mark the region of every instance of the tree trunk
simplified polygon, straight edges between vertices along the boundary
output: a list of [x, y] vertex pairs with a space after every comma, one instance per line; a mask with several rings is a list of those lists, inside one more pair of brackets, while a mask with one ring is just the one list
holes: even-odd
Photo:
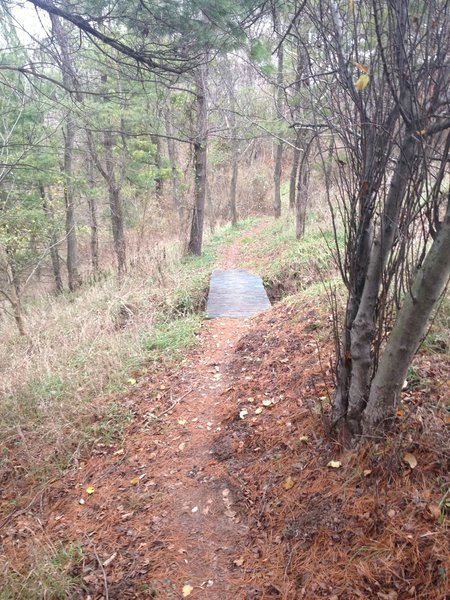
[[410, 363], [425, 334], [432, 311], [448, 282], [450, 275], [450, 195], [449, 193], [446, 215], [423, 263], [416, 275], [411, 290], [406, 296], [400, 310], [380, 361], [374, 378], [371, 384], [368, 402], [363, 415], [363, 435], [373, 436], [381, 432], [390, 425], [394, 417], [400, 392]]
[[67, 246], [67, 260], [68, 282], [69, 289], [73, 291], [81, 285], [81, 279], [78, 270], [77, 243], [74, 198], [73, 175], [73, 170], [72, 166], [73, 160], [73, 152], [75, 137], [75, 123], [70, 111], [67, 115], [67, 120], [64, 150], [64, 170], [65, 180], [64, 189], [65, 211], [66, 218], [65, 223]]
[[152, 143], [156, 147], [155, 156], [155, 165], [158, 171], [158, 173], [155, 179], [155, 193], [158, 198], [162, 197], [163, 191], [163, 180], [161, 177], [160, 171], [162, 167], [161, 144], [161, 140], [159, 136], [150, 134], [150, 138]]
[[377, 238], [373, 242], [370, 254], [368, 270], [357, 313], [351, 328], [350, 336], [351, 346], [351, 377], [348, 394], [347, 423], [353, 435], [359, 435], [361, 431], [361, 417], [368, 399], [371, 378], [376, 367], [372, 351], [372, 347], [375, 331], [375, 320], [379, 291], [382, 280], [383, 271], [397, 231], [398, 218], [407, 186], [411, 166], [414, 161], [416, 144], [410, 135], [406, 135], [400, 150], [400, 154], [392, 178], [382, 217], [382, 221]]
[[236, 200], [237, 192], [238, 171], [239, 161], [239, 145], [237, 137], [236, 116], [235, 85], [231, 65], [227, 62], [226, 67], [229, 102], [229, 126], [231, 134], [231, 168], [232, 172], [230, 184], [229, 209], [232, 226], [236, 226], [238, 221]]
[[114, 248], [116, 256], [119, 282], [122, 283], [126, 270], [126, 246], [124, 230], [123, 211], [122, 203], [120, 195], [120, 189], [116, 187], [109, 187], [109, 202], [111, 213], [111, 218]]
[[165, 110], [165, 118], [166, 132], [168, 137], [167, 140], [167, 146], [168, 154], [171, 170], [172, 196], [173, 204], [179, 216], [180, 224], [184, 224], [184, 208], [180, 192], [180, 179], [178, 171], [178, 158], [175, 140], [169, 138], [173, 135], [172, 126], [170, 119], [170, 114]]
[[126, 270], [126, 245], [124, 229], [124, 223], [123, 208], [120, 193], [120, 188], [116, 181], [114, 160], [113, 153], [113, 135], [111, 130], [106, 130], [104, 134], [105, 164], [109, 196], [109, 203], [111, 214], [111, 218], [114, 248], [117, 261], [118, 279], [121, 284]]
[[[279, 218], [281, 215], [281, 185], [282, 169], [283, 147], [283, 142], [277, 139], [275, 143], [276, 147], [274, 173], [274, 192], [273, 209], [275, 218]], [[284, 50], [281, 42], [278, 49], [277, 78], [276, 105], [276, 112], [277, 118], [281, 124], [281, 122], [283, 115], [283, 102], [284, 98], [283, 83]]]
[[306, 221], [306, 213], [309, 191], [309, 171], [306, 156], [300, 167], [300, 171], [298, 177], [296, 204], [296, 238], [300, 239], [304, 238]]
[[62, 293], [64, 289], [63, 283], [61, 275], [60, 258], [58, 252], [58, 241], [54, 225], [54, 218], [52, 209], [48, 206], [45, 189], [43, 185], [39, 183], [39, 189], [41, 197], [43, 211], [49, 225], [50, 235], [50, 246], [49, 248], [51, 260], [56, 293]]
[[[66, 114], [66, 125], [64, 135], [64, 159], [63, 163], [64, 181], [65, 227], [66, 234], [68, 283], [69, 288], [72, 292], [80, 286], [81, 280], [78, 269], [76, 224], [75, 217], [73, 173], [73, 154], [75, 139], [76, 125], [73, 112], [69, 109]], [[68, 36], [58, 17], [50, 15], [53, 31], [61, 51], [61, 67], [63, 82], [67, 89], [77, 89], [76, 79], [71, 57]]]
[[21, 291], [19, 278], [15, 269], [11, 264], [7, 264], [7, 273], [11, 288], [11, 294], [4, 294], [10, 302], [13, 310], [14, 319], [19, 333], [22, 336], [27, 336], [26, 332], [22, 312]]
[[297, 176], [299, 168], [301, 150], [300, 146], [302, 137], [301, 131], [297, 131], [295, 142], [295, 147], [293, 151], [293, 159], [290, 177], [289, 188], [289, 207], [291, 210], [295, 210], [296, 204]]
[[238, 220], [237, 211], [236, 200], [237, 192], [238, 170], [239, 151], [238, 150], [237, 143], [233, 142], [232, 157], [232, 174], [230, 186], [230, 203], [231, 223], [233, 227], [237, 225]]
[[87, 194], [87, 199], [90, 223], [90, 249], [92, 272], [95, 279], [98, 276], [99, 270], [99, 252], [98, 229], [97, 204], [94, 191], [95, 185], [93, 158], [88, 158], [87, 163], [87, 179], [89, 190]]
[[197, 135], [193, 145], [194, 147], [194, 167], [195, 171], [194, 192], [194, 203], [188, 252], [194, 255], [201, 255], [202, 249], [204, 218], [205, 199], [206, 191], [207, 161], [207, 115], [207, 87], [208, 65], [206, 61], [198, 69], [195, 76], [196, 92], [197, 118]]

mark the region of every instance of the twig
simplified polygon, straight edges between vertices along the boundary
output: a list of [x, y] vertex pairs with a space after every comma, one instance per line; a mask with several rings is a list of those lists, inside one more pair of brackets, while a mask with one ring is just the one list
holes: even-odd
[[102, 572], [104, 583], [105, 596], [105, 600], [109, 600], [109, 592], [106, 574], [102, 562], [99, 557], [96, 551], [96, 547], [94, 543], [89, 540], [92, 544], [94, 554], [96, 558]]
[[193, 391], [193, 387], [184, 394], [176, 400], [166, 409], [158, 415], [153, 415], [154, 420], [155, 419], [160, 419], [171, 410], [179, 403], [189, 394]]

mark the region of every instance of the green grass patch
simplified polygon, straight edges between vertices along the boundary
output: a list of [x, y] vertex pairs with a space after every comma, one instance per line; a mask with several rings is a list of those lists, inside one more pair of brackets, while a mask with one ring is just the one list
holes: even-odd
[[[296, 240], [294, 225], [288, 214], [283, 218], [271, 223], [261, 231], [256, 244], [252, 246], [252, 253], [249, 257], [247, 266], [252, 270], [256, 270], [262, 277], [271, 300], [276, 301], [302, 290], [307, 290], [316, 285], [323, 286], [324, 283], [333, 283], [336, 279], [336, 267], [334, 253], [335, 239], [332, 231], [321, 231], [317, 225], [312, 223], [307, 226], [304, 238], [300, 240]], [[338, 241], [343, 244], [343, 239]]]
[[151, 360], [159, 360], [163, 357], [168, 356], [172, 359], [178, 359], [184, 354], [187, 349], [191, 347], [196, 343], [201, 324], [201, 316], [197, 314], [192, 314], [185, 317], [158, 323], [151, 332], [143, 337], [142, 344], [148, 355]]
[[62, 546], [50, 549], [32, 547], [29, 558], [30, 562], [29, 572], [23, 575], [17, 571], [11, 570], [6, 571], [0, 594], [0, 600], [15, 600], [21, 598], [29, 600], [40, 600], [44, 598], [51, 600], [62, 600], [66, 598], [81, 597], [86, 589], [79, 574], [83, 560], [83, 551], [79, 545], [72, 544], [67, 547]]

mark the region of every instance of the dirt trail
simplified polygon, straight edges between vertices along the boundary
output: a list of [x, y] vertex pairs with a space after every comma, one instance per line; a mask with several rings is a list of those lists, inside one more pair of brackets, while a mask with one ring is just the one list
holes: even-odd
[[[228, 390], [230, 382], [227, 376], [228, 366], [236, 345], [249, 326], [249, 319], [215, 319], [203, 323], [199, 345], [185, 374], [183, 384], [173, 391], [175, 397], [187, 396], [173, 412], [172, 418], [183, 430], [172, 439], [171, 449], [165, 458], [176, 467], [177, 482], [170, 501], [172, 511], [161, 524], [164, 539], [174, 539], [173, 558], [162, 574], [166, 581], [177, 581], [194, 588], [189, 596], [214, 600], [235, 599], [239, 597], [239, 568], [242, 564], [241, 547], [247, 528], [236, 505], [238, 492], [224, 467], [214, 459], [214, 441], [228, 407], [224, 406], [223, 393]], [[239, 239], [223, 251], [220, 261], [221, 268], [235, 268], [240, 266], [242, 249]], [[259, 223], [247, 232], [253, 234], [262, 228]]]
[[205, 323], [202, 329], [200, 345], [186, 375], [186, 384], [173, 390], [174, 397], [182, 397], [186, 386], [192, 386], [193, 390], [173, 413], [172, 418], [178, 426], [164, 462], [174, 465], [176, 478], [166, 516], [160, 524], [162, 537], [167, 540], [173, 540], [173, 560], [161, 574], [164, 579], [190, 585], [203, 593], [192, 593], [192, 597], [215, 599], [238, 598], [237, 587], [232, 581], [238, 570], [241, 553], [240, 544], [247, 531], [235, 506], [234, 486], [223, 466], [217, 463], [212, 455], [215, 435], [220, 429], [224, 406], [221, 395], [228, 387], [227, 364], [236, 343], [249, 325], [234, 319], [217, 319]]
[[[46, 532], [53, 538], [59, 536], [64, 543], [76, 539], [83, 539], [83, 552], [93, 562], [83, 565], [82, 575], [93, 599], [104, 597], [115, 599], [154, 597], [172, 599], [183, 598], [183, 589], [192, 599], [225, 600], [248, 598], [249, 583], [242, 583], [242, 547], [247, 531], [245, 511], [239, 509], [239, 485], [215, 453], [232, 452], [232, 448], [213, 448], [229, 409], [222, 395], [229, 387], [228, 367], [237, 343], [251, 325], [249, 319], [215, 319], [203, 322], [198, 344], [189, 354], [189, 361], [172, 373], [163, 372], [142, 378], [125, 400], [136, 415], [129, 427], [123, 448], [98, 447], [86, 462], [80, 464], [79, 470], [56, 485], [48, 496], [49, 513], [44, 522]], [[219, 264], [220, 268], [240, 267], [244, 248], [240, 239], [223, 249]], [[264, 224], [259, 223], [241, 235], [245, 236], [259, 230]], [[90, 496], [85, 493], [89, 485], [96, 490]]]

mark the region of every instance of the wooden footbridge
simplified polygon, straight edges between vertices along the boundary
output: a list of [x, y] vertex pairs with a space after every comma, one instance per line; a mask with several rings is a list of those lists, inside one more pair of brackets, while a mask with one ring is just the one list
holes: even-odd
[[242, 269], [230, 269], [226, 270], [217, 270], [213, 272], [211, 279], [206, 312], [208, 318], [218, 318], [222, 317], [235, 318], [241, 318], [250, 317], [260, 312], [269, 308], [271, 304], [260, 277]]

